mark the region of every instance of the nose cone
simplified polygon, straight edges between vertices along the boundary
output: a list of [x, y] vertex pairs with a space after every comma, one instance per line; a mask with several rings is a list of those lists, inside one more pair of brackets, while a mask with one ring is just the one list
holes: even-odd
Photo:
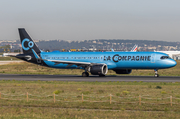
[[170, 67], [172, 67], [176, 66], [177, 62], [175, 60], [171, 59], [168, 63]]

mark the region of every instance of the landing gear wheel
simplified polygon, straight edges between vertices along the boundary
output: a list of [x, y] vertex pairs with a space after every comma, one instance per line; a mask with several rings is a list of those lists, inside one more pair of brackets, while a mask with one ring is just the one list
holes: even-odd
[[98, 76], [100, 77], [104, 77], [106, 76], [102, 74], [100, 75]]
[[154, 77], [159, 77], [159, 74], [155, 74]]
[[82, 75], [82, 77], [88, 77], [89, 75], [89, 73], [87, 72], [83, 72]]
[[158, 70], [159, 69], [154, 69], [155, 74], [154, 77], [159, 77]]

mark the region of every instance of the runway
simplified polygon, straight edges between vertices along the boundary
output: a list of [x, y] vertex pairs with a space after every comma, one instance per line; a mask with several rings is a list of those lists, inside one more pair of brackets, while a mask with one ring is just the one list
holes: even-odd
[[81, 81], [94, 82], [98, 81], [99, 82], [118, 81], [122, 81], [131, 82], [135, 81], [140, 82], [138, 81], [149, 82], [180, 82], [180, 77], [170, 76], [161, 76], [157, 78], [152, 76], [119, 76], [113, 75], [104, 77], [94, 76], [87, 77], [83, 77], [79, 75], [23, 75], [17, 74], [19, 75], [9, 74], [0, 74], [0, 80], [16, 80], [33, 81], [39, 81], [37, 80], [44, 81], [74, 81], [79, 82]]

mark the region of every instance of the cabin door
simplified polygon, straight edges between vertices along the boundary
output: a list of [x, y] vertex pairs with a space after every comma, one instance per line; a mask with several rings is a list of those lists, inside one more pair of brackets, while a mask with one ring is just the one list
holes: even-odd
[[155, 63], [156, 54], [154, 52], [151, 56], [151, 63]]

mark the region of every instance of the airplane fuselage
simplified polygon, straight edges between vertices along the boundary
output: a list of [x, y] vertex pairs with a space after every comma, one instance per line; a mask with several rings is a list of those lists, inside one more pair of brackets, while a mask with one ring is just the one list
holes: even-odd
[[161, 69], [168, 68], [172, 67], [176, 65], [176, 63], [173, 59], [167, 58], [169, 59], [161, 59], [162, 56], [167, 56], [167, 54], [156, 52], [61, 52], [55, 51], [57, 52], [42, 52], [40, 55], [42, 59], [46, 59], [44, 61], [49, 67], [58, 68], [68, 68], [66, 69], [73, 68], [77, 68], [76, 64], [69, 67], [66, 66], [69, 64], [62, 64], [64, 63], [55, 64], [54, 62], [48, 61], [51, 60], [60, 60], [80, 62], [88, 62], [102, 64], [106, 64], [108, 67], [108, 69], [152, 69]]

